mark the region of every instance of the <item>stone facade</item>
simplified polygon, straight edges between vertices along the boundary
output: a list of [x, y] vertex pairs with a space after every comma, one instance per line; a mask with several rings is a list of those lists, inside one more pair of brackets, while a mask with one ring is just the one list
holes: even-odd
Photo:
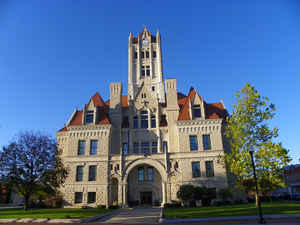
[[218, 158], [225, 152], [223, 140], [223, 121], [227, 114], [226, 110], [222, 102], [209, 104], [205, 102], [195, 89], [191, 88], [187, 96], [178, 92], [176, 79], [166, 79], [163, 85], [163, 78], [160, 35], [158, 31], [155, 37], [145, 28], [136, 38], [130, 33], [128, 52], [129, 63], [128, 80], [128, 96], [122, 96], [122, 83], [110, 83], [110, 99], [105, 102], [97, 92], [81, 110], [75, 110], [66, 125], [57, 134], [58, 144], [62, 152], [62, 158], [70, 172], [65, 184], [61, 189], [66, 202], [65, 206], [79, 207], [85, 205], [93, 206], [117, 204], [123, 206], [138, 204], [163, 204], [177, 199], [176, 194], [181, 184], [191, 184], [218, 189], [228, 187], [227, 172], [219, 162]]

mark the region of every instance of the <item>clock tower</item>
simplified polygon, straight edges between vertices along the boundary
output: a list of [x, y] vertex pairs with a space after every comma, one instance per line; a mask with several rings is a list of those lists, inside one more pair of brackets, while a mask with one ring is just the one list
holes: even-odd
[[129, 35], [128, 46], [128, 100], [134, 100], [140, 88], [144, 85], [151, 85], [152, 96], [159, 99], [159, 102], [163, 103], [165, 102], [165, 98], [163, 82], [162, 59], [161, 52], [161, 43], [160, 34], [157, 30], [156, 36], [152, 36], [150, 32], [144, 27], [143, 31], [136, 37], [133, 36], [131, 32]]

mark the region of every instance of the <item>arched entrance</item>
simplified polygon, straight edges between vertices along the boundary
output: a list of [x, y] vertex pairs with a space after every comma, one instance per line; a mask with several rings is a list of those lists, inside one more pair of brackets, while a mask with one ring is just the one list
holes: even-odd
[[132, 163], [126, 168], [123, 179], [124, 186], [123, 193], [123, 204], [128, 206], [145, 205], [150, 205], [159, 206], [165, 203], [166, 194], [165, 191], [166, 172], [164, 167], [159, 161], [151, 159], [141, 159]]

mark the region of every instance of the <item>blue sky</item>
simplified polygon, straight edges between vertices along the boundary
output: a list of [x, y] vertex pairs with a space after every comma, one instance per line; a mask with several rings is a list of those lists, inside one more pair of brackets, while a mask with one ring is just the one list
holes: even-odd
[[290, 152], [295, 164], [300, 157], [299, 129], [300, 125], [300, 107], [298, 103], [300, 96], [300, 46], [299, 42], [300, 32], [300, 0], [257, 0], [242, 1], [238, 0], [158, 1], [112, 1], [54, 0], [48, 1], [36, 0], [0, 0], [0, 146], [6, 145], [13, 135], [22, 130], [41, 130], [53, 135], [68, 119], [75, 108], [81, 108], [97, 90], [105, 100], [109, 98], [109, 83], [121, 81], [123, 85], [123, 94], [127, 93], [127, 45], [129, 31], [136, 35], [142, 30], [144, 24], [154, 34], [158, 28], [162, 36], [164, 78], [177, 78], [179, 91], [186, 93], [192, 85], [207, 102], [217, 102], [222, 98], [230, 113], [235, 100], [234, 93], [242, 88], [246, 82], [250, 82], [263, 96], [268, 96], [277, 108], [277, 114], [271, 124], [279, 128], [279, 139]]

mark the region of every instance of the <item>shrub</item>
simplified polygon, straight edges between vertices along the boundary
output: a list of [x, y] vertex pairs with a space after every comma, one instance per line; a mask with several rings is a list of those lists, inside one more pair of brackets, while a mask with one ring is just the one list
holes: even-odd
[[217, 194], [218, 194], [218, 197], [224, 202], [226, 202], [231, 200], [233, 196], [232, 194], [232, 190], [228, 188], [223, 188], [225, 189], [220, 189]]
[[192, 200], [194, 199], [194, 187], [193, 185], [185, 184], [183, 185], [181, 185], [177, 193], [177, 197], [181, 200], [182, 200], [185, 205], [186, 201], [188, 203]]
[[106, 205], [97, 205], [96, 208], [99, 209], [105, 209], [106, 207]]
[[63, 205], [63, 198], [60, 196], [56, 196], [58, 197], [50, 198], [45, 200], [44, 203], [47, 206], [45, 207], [54, 208], [61, 208]]

